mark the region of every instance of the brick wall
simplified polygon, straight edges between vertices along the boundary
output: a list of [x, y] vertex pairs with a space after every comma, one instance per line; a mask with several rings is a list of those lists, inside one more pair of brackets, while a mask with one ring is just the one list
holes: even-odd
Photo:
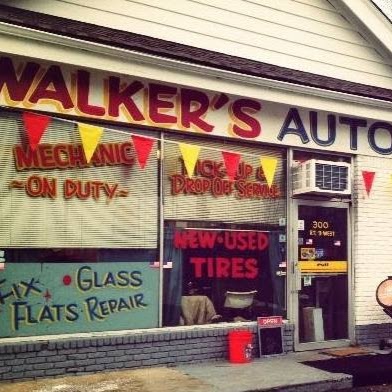
[[378, 346], [382, 339], [392, 339], [392, 323], [385, 323], [381, 324], [376, 324], [360, 325], [355, 327], [356, 338], [356, 342], [361, 345], [373, 345]]
[[[183, 363], [223, 360], [228, 359], [228, 351], [227, 336], [229, 331], [240, 327], [231, 325], [227, 326], [180, 327], [164, 330], [127, 331], [123, 334], [90, 337], [66, 338], [60, 339], [55, 337], [37, 342], [21, 342], [9, 344], [0, 341], [0, 380], [27, 379], [64, 375], [86, 374], [100, 371], [164, 365], [168, 366]], [[285, 352], [293, 351], [293, 326], [286, 324], [284, 328], [284, 348]], [[242, 328], [253, 331], [254, 341], [254, 357], [258, 356], [258, 348], [257, 329], [254, 322]]]
[[[355, 158], [354, 173], [354, 195], [352, 212], [354, 220], [353, 263], [353, 297], [355, 328], [355, 337], [356, 343], [364, 345], [378, 345], [380, 340], [392, 338], [392, 320], [384, 312], [376, 300], [376, 290], [380, 282], [392, 274], [392, 224], [392, 184], [391, 180], [392, 168], [392, 160], [388, 158], [360, 156]], [[375, 172], [373, 184], [369, 195], [366, 193], [362, 176], [363, 171]]]
[[[353, 262], [354, 268], [353, 273], [354, 277], [353, 284], [353, 298], [355, 326], [370, 326], [374, 324], [386, 324], [391, 322], [390, 318], [385, 314], [376, 300], [376, 290], [380, 282], [392, 274], [392, 184], [391, 180], [392, 168], [392, 159], [375, 157], [359, 156], [355, 161], [353, 203], [352, 211], [354, 220]], [[375, 172], [374, 183], [368, 196], [365, 190], [362, 175], [363, 171]], [[357, 337], [358, 342], [363, 338]], [[357, 331], [363, 330], [357, 327]], [[369, 331], [374, 328], [368, 327]]]

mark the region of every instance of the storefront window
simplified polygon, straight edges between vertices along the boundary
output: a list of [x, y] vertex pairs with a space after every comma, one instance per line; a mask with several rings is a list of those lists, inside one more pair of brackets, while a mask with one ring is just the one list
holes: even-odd
[[[86, 141], [82, 139], [79, 123], [52, 118], [36, 147], [30, 145], [23, 113], [2, 111], [0, 115], [0, 129], [2, 136], [0, 147], [0, 255], [5, 267], [0, 273], [0, 309], [2, 316], [0, 337], [9, 337], [158, 327], [159, 323], [159, 268], [155, 265], [159, 257], [159, 221], [158, 217], [159, 183], [157, 155], [158, 141], [154, 139], [149, 160], [142, 168], [138, 163], [132, 135], [147, 136], [146, 132], [130, 132], [118, 127], [99, 128], [102, 134], [89, 162], [86, 157]], [[87, 134], [87, 144], [92, 143]]]
[[[120, 127], [101, 128], [102, 134], [90, 161], [87, 161], [79, 123], [52, 118], [39, 143], [33, 148], [29, 140], [22, 112], [2, 111], [0, 118], [0, 130], [3, 136], [0, 148], [0, 243], [0, 258], [5, 261], [5, 269], [0, 272], [0, 307], [5, 321], [0, 329], [0, 337], [9, 337], [158, 327], [161, 303], [163, 326], [202, 324], [229, 321], [254, 320], [258, 315], [286, 315], [286, 204], [285, 149], [257, 147], [168, 134], [161, 145], [159, 134], [146, 131], [125, 130]], [[150, 138], [149, 159], [140, 166], [136, 144], [132, 135]], [[184, 141], [201, 151], [194, 161], [194, 173], [189, 173], [189, 158], [182, 149]], [[225, 159], [234, 158], [238, 164], [232, 174]], [[157, 159], [159, 148], [163, 149], [163, 161]], [[160, 262], [160, 246], [163, 246], [163, 258]], [[164, 287], [160, 291], [161, 272]]]
[[285, 271], [284, 256], [285, 248], [279, 240], [282, 231], [263, 231], [256, 228], [225, 228], [222, 223], [220, 228], [208, 227], [195, 227], [195, 222], [167, 222], [166, 228], [165, 257], [168, 261], [169, 267], [165, 273], [165, 296], [166, 302], [165, 321], [167, 325], [185, 324], [184, 325], [202, 324], [226, 321], [246, 321], [253, 320], [258, 316], [283, 315], [285, 311]]
[[[284, 156], [281, 150], [256, 149], [249, 147], [225, 146], [225, 150], [234, 149], [241, 157], [236, 176], [232, 180], [228, 179], [226, 169], [222, 159], [222, 145], [195, 139], [192, 143], [201, 147], [193, 176], [189, 177], [184, 167], [184, 158], [179, 154], [178, 145], [182, 139], [171, 139], [165, 146], [164, 182], [165, 218], [163, 317], [164, 325], [186, 325], [255, 320], [259, 316], [286, 315], [286, 232]], [[273, 185], [267, 186], [265, 174], [260, 167], [260, 155], [268, 156], [270, 160], [276, 162]]]

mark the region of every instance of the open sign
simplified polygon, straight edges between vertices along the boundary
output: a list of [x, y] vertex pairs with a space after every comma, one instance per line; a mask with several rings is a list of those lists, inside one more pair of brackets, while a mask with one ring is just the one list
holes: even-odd
[[278, 327], [282, 326], [283, 322], [283, 321], [281, 316], [271, 316], [269, 317], [258, 317], [257, 320], [258, 326], [262, 328], [274, 327]]

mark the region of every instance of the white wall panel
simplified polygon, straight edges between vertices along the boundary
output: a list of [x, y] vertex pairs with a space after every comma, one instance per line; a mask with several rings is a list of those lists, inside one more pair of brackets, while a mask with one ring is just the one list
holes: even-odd
[[109, 2], [102, 0], [56, 0], [48, 1], [7, 0], [6, 4], [31, 10], [137, 33], [219, 52], [323, 75], [390, 88], [392, 88], [392, 71], [390, 59], [384, 59], [348, 21], [326, 0], [309, 1], [281, 0], [234, 0], [229, 2], [222, 0], [175, 0], [164, 2], [157, 0], [114, 0]]
[[[354, 195], [357, 195], [354, 205], [353, 212], [355, 218], [354, 239], [354, 298], [355, 320], [356, 325], [361, 325], [390, 322], [390, 318], [385, 314], [377, 303], [375, 295], [378, 284], [392, 274], [392, 176], [392, 160], [387, 158], [375, 158], [360, 156], [356, 159], [354, 182], [355, 180]], [[362, 177], [362, 171], [371, 171], [376, 173], [370, 195], [366, 194]]]

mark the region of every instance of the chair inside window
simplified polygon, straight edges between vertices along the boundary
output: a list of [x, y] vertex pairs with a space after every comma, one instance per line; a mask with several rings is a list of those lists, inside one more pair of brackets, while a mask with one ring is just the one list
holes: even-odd
[[235, 321], [245, 321], [253, 319], [252, 311], [252, 307], [255, 295], [257, 294], [257, 290], [252, 290], [254, 291], [240, 292], [226, 291], [225, 298], [224, 307], [227, 311], [227, 316]]

